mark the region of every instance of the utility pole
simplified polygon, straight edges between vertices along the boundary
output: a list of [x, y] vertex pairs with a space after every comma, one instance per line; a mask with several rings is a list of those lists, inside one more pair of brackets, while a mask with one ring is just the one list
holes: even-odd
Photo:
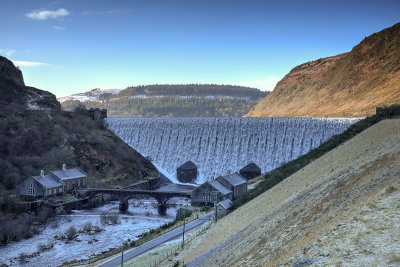
[[121, 267], [123, 267], [123, 266], [124, 258], [123, 260], [124, 254], [124, 245], [123, 243], [122, 250], [121, 263]]
[[185, 221], [186, 217], [185, 219], [186, 213], [186, 209], [184, 209], [184, 217], [183, 221], [184, 220], [183, 230], [183, 234], [182, 247], [183, 250], [184, 246], [184, 239], [185, 227], [185, 223], [186, 219]]
[[125, 245], [125, 241], [122, 240], [122, 248], [121, 263], [121, 267], [123, 267], [124, 257], [124, 251]]
[[214, 201], [215, 217], [215, 222], [217, 222], [217, 201], [218, 191], [211, 191], [211, 194], [215, 194]]

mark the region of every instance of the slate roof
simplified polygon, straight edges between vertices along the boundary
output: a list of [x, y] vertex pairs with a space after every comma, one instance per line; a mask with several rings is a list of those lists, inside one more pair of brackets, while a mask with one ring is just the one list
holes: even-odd
[[226, 199], [224, 200], [219, 202], [218, 205], [220, 204], [226, 209], [228, 209], [232, 207], [232, 201], [230, 199]]
[[72, 169], [50, 171], [52, 172], [51, 173], [61, 180], [66, 180], [75, 178], [84, 177], [87, 175], [78, 168], [70, 168]]
[[233, 173], [222, 177], [231, 184], [231, 185], [236, 186], [243, 184], [247, 182], [241, 175], [237, 173]]
[[63, 183], [61, 182], [56, 178], [52, 175], [50, 174], [46, 174], [48, 175], [40, 176], [33, 176], [33, 180], [34, 179], [40, 184], [44, 187], [47, 188], [51, 188], [56, 187], [63, 186]]
[[209, 184], [220, 192], [224, 195], [226, 195], [230, 193], [232, 193], [232, 191], [227, 188], [220, 183], [221, 182], [215, 181], [210, 181]]
[[252, 172], [261, 172], [261, 170], [256, 164], [252, 162], [253, 163], [250, 163], [241, 169], [241, 171]]
[[197, 167], [192, 161], [188, 161], [186, 162], [177, 168], [180, 169], [197, 169]]

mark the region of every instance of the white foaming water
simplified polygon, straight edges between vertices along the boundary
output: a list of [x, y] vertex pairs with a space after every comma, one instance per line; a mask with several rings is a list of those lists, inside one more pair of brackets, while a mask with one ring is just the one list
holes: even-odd
[[250, 162], [256, 163], [264, 173], [300, 156], [317, 147], [334, 135], [342, 133], [353, 123], [360, 119], [330, 118], [106, 118], [109, 129], [140, 153], [151, 158], [155, 166], [163, 170], [172, 181], [177, 182], [176, 175], [176, 168], [190, 159], [199, 167], [199, 176], [196, 183], [201, 183], [219, 176], [238, 171]]

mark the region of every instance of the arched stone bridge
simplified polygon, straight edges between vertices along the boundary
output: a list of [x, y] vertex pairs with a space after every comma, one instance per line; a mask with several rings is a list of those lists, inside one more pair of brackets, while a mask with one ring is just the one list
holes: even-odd
[[165, 214], [167, 208], [167, 204], [168, 200], [174, 197], [180, 197], [191, 198], [191, 192], [189, 191], [184, 192], [174, 191], [165, 191], [143, 190], [136, 190], [114, 189], [90, 188], [83, 188], [76, 191], [85, 195], [106, 194], [114, 196], [120, 200], [119, 209], [122, 211], [126, 211], [128, 208], [128, 199], [135, 198], [139, 199], [149, 197], [156, 199], [158, 203], [158, 212], [161, 214]]

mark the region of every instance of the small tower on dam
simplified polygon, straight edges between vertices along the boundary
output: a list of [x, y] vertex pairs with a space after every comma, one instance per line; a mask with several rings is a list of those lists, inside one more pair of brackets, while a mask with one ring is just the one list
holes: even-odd
[[240, 170], [240, 174], [247, 180], [249, 180], [256, 177], [261, 175], [261, 170], [256, 164], [252, 162], [247, 165]]
[[188, 161], [186, 162], [177, 168], [177, 178], [180, 182], [185, 183], [194, 183], [197, 178], [198, 173], [198, 169], [196, 165], [191, 161]]

